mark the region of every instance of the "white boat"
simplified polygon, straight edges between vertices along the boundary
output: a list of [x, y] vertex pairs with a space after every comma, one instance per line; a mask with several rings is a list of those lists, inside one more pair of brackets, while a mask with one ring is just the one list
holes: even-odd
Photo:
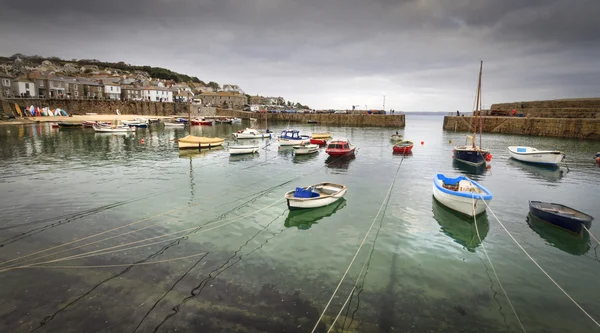
[[234, 138], [237, 139], [251, 139], [266, 138], [270, 138], [272, 137], [272, 133], [262, 133], [255, 129], [250, 128], [246, 128], [246, 129], [242, 131], [238, 131], [237, 133], [233, 133]]
[[347, 193], [347, 187], [343, 185], [325, 182], [322, 182], [305, 188], [297, 187], [296, 190], [287, 192], [284, 197], [287, 201], [288, 207], [290, 210], [322, 207], [333, 203], [342, 198]]
[[403, 136], [399, 134], [392, 134], [390, 140], [393, 141], [401, 141], [403, 140]]
[[287, 129], [289, 130], [283, 130], [280, 135], [278, 139], [280, 146], [294, 146], [299, 145], [306, 144], [310, 143], [310, 137], [305, 135], [300, 135], [300, 132], [297, 130], [293, 130]]
[[255, 118], [250, 118], [250, 121], [257, 121], [257, 119]]
[[560, 151], [550, 151], [538, 150], [532, 147], [516, 146], [509, 146], [508, 149], [511, 156], [513, 158], [520, 161], [525, 162], [540, 164], [552, 165], [556, 165], [564, 159], [565, 155]]
[[240, 118], [232, 118], [231, 121], [233, 123], [241, 123], [242, 121], [242, 119]]
[[135, 131], [135, 127], [130, 127], [126, 125], [104, 125], [94, 124], [93, 127], [96, 133], [122, 133], [133, 132]]
[[177, 122], [164, 122], [165, 127], [183, 128], [185, 125], [185, 123]]
[[[437, 174], [433, 180], [433, 195], [440, 203], [451, 209], [471, 217], [483, 213], [486, 209], [486, 204], [481, 201], [484, 200], [488, 205], [492, 198], [492, 193], [480, 184], [462, 175], [455, 178], [448, 178], [441, 174]], [[475, 207], [473, 210], [473, 200], [475, 200]]]
[[318, 150], [319, 146], [315, 144], [306, 144], [308, 145], [303, 145], [293, 146], [294, 152], [297, 155], [301, 155], [310, 154], [318, 152]]
[[229, 151], [230, 155], [251, 154], [257, 153], [259, 149], [259, 145], [239, 145], [235, 146], [229, 146]]

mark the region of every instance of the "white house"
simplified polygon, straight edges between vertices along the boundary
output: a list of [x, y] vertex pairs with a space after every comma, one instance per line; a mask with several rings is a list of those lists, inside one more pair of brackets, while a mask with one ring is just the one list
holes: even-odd
[[105, 83], [104, 86], [104, 97], [108, 99], [116, 100], [120, 100], [121, 96], [121, 87], [119, 84], [115, 83]]
[[36, 91], [35, 86], [33, 82], [27, 79], [17, 79], [12, 82], [12, 87], [13, 95], [15, 96], [22, 97], [20, 96], [27, 97], [35, 97], [36, 95]]
[[229, 84], [224, 84], [222, 88], [222, 91], [227, 92], [231, 92], [240, 94], [244, 94], [243, 90], [237, 85]]
[[162, 87], [157, 87], [151, 86], [153, 87], [146, 87], [142, 88], [142, 96], [143, 100], [147, 101], [160, 102], [160, 101], [165, 102], [173, 102], [173, 91]]

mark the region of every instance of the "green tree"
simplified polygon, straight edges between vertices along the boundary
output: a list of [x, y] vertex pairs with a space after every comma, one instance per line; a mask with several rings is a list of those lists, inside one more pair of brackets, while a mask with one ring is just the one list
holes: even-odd
[[218, 90], [220, 89], [220, 85], [217, 83], [213, 81], [211, 81], [206, 85], [208, 86], [214, 89], [214, 90]]

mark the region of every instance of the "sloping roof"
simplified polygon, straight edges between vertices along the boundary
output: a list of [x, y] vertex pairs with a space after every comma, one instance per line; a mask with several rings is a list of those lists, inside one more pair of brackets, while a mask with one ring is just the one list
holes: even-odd
[[14, 78], [14, 77], [3, 73], [0, 73], [0, 77], [5, 78], [15, 79]]

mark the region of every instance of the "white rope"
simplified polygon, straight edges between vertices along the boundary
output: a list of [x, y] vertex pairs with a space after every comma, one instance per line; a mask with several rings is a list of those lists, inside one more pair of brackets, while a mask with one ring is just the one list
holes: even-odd
[[330, 298], [317, 321], [312, 329], [311, 333], [315, 332], [325, 313], [339, 289], [350, 269], [358, 255], [377, 220], [388, 198], [391, 194], [391, 192], [395, 183], [398, 172], [402, 163], [403, 158], [399, 164], [398, 168], [388, 191], [377, 213], [365, 235], [352, 259], [339, 282]]
[[549, 280], [553, 282], [555, 286], [577, 306], [583, 313], [599, 327], [600, 327], [600, 323], [599, 323], [586, 311], [554, 280], [535, 260], [517, 241], [502, 223], [488, 205], [485, 201], [483, 201], [494, 217], [515, 243], [527, 256], [543, 273], [547, 276]]
[[[476, 200], [472, 196], [473, 206], [473, 216], [476, 232], [480, 243], [486, 257], [490, 265], [498, 283], [507, 300], [519, 324], [523, 331], [523, 332], [527, 332], [522, 323], [509, 297], [501, 282], [493, 264], [488, 254], [484, 244], [480, 236], [478, 228], [476, 216], [475, 207]], [[486, 200], [481, 200], [484, 201]]]
[[600, 241], [596, 238], [586, 226], [582, 224], [582, 225], [584, 228], [593, 239], [600, 245]]

